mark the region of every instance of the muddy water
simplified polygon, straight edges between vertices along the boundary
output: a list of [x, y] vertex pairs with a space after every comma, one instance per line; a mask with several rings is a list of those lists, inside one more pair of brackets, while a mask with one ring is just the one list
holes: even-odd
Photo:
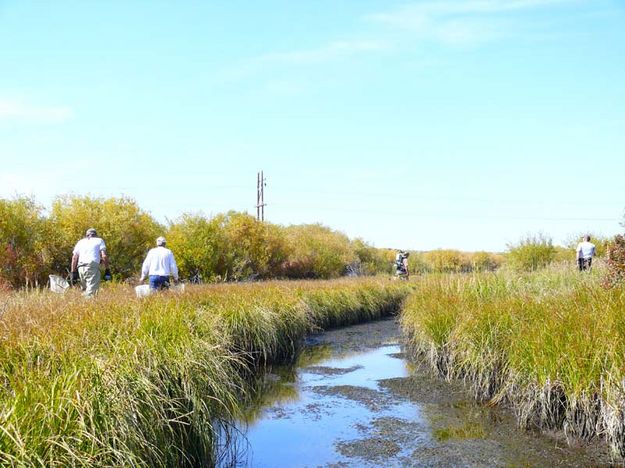
[[569, 446], [560, 434], [543, 435], [517, 429], [511, 414], [500, 408], [495, 409], [474, 403], [459, 383], [450, 384], [432, 376], [427, 370], [407, 361], [402, 351], [400, 331], [394, 320], [385, 320], [310, 336], [295, 366], [271, 368], [259, 382], [259, 391], [249, 406], [246, 420], [237, 422], [237, 431], [230, 431], [227, 454], [222, 460], [221, 466], [279, 467], [310, 466], [344, 467], [415, 466], [603, 466], [611, 463], [608, 451], [602, 446]]

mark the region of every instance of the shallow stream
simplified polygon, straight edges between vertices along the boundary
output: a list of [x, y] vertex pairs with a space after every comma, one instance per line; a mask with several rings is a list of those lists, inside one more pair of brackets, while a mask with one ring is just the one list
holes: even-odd
[[513, 416], [507, 410], [476, 404], [460, 383], [445, 383], [425, 369], [408, 361], [402, 351], [400, 330], [394, 319], [390, 319], [327, 332], [308, 337], [305, 348], [294, 365], [270, 368], [260, 380], [256, 397], [249, 405], [245, 421], [238, 421], [228, 435], [227, 449], [222, 455], [221, 466], [278, 467], [315, 466], [338, 467], [349, 466], [368, 467], [391, 466], [604, 466], [610, 463], [609, 451], [603, 446], [587, 445], [568, 446], [561, 434], [543, 434], [517, 429]]

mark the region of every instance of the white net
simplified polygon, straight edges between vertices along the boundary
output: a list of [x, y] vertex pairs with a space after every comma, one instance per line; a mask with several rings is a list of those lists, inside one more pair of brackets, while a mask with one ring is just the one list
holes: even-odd
[[145, 297], [150, 295], [151, 294], [151, 290], [149, 285], [140, 285], [135, 287], [135, 292], [137, 297]]
[[62, 277], [57, 275], [49, 275], [50, 287], [51, 291], [62, 294], [66, 292], [66, 291], [70, 286], [68, 282]]

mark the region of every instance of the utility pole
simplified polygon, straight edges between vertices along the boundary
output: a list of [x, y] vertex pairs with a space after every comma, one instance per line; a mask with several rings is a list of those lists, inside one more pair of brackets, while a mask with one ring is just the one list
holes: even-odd
[[264, 222], [264, 208], [266, 205], [264, 202], [264, 188], [266, 185], [266, 178], [264, 178], [263, 170], [257, 173], [257, 202], [256, 206], [257, 210], [257, 214], [256, 219]]

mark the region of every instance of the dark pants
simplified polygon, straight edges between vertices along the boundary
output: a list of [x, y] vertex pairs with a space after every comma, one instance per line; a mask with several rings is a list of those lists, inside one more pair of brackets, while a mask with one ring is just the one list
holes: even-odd
[[168, 289], [170, 285], [169, 282], [169, 276], [149, 275], [149, 281], [150, 289], [155, 290], [159, 290]]
[[579, 271], [590, 270], [591, 268], [592, 262], [592, 258], [578, 258], [578, 265]]

